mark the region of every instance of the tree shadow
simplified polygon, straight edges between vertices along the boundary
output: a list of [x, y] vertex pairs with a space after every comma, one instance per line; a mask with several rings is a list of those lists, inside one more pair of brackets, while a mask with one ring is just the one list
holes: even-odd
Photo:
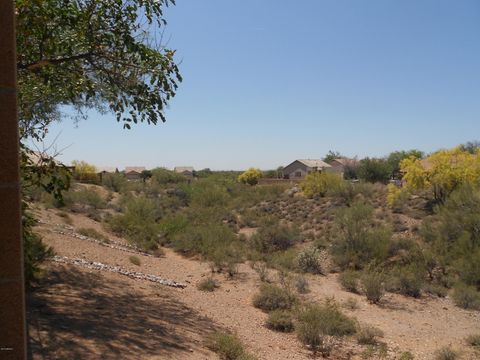
[[210, 332], [218, 330], [211, 321], [178, 301], [163, 287], [152, 288], [150, 292], [134, 292], [129, 281], [112, 280], [104, 277], [99, 273], [89, 273], [70, 266], [60, 266], [55, 264], [37, 288], [28, 294], [29, 359], [140, 359], [151, 356], [162, 358], [173, 358], [192, 351], [208, 353], [202, 344], [203, 337]]

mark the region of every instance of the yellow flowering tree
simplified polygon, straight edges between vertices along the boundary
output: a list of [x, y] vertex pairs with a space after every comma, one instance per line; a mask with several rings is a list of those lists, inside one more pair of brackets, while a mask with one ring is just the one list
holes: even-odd
[[333, 173], [323, 172], [312, 172], [307, 175], [304, 180], [301, 184], [301, 188], [304, 193], [307, 197], [321, 196], [322, 197], [326, 195], [328, 190], [332, 190], [339, 187], [343, 181], [339, 175]]
[[238, 177], [238, 181], [242, 183], [252, 185], [256, 185], [263, 174], [259, 169], [255, 168], [249, 168], [248, 170], [243, 173]]
[[462, 184], [474, 184], [479, 182], [480, 178], [480, 157], [478, 152], [473, 154], [462, 150], [459, 146], [455, 148], [447, 150], [441, 150], [422, 160], [412, 157], [405, 159], [401, 162], [401, 170], [403, 173], [403, 180], [407, 189], [420, 189], [431, 188], [435, 199], [439, 201], [444, 201], [452, 191]]

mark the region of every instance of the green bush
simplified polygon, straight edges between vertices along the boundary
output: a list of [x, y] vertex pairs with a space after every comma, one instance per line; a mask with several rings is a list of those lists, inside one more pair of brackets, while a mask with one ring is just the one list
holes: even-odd
[[209, 292], [213, 292], [217, 287], [218, 289], [218, 282], [214, 279], [210, 277], [202, 280], [197, 284], [197, 289], [203, 291]]
[[175, 184], [182, 183], [187, 181], [187, 179], [184, 175], [162, 168], [156, 168], [151, 171], [151, 181], [154, 183], [162, 185], [171, 184]]
[[349, 270], [347, 270], [340, 274], [339, 275], [338, 279], [342, 287], [347, 291], [354, 293], [358, 293], [359, 282], [360, 276], [357, 272]]
[[247, 353], [238, 337], [232, 334], [223, 332], [217, 332], [209, 336], [208, 340], [207, 345], [210, 349], [219, 354], [220, 358], [224, 360], [253, 360], [256, 358], [251, 355]]
[[356, 322], [342, 313], [335, 302], [331, 300], [327, 300], [322, 304], [308, 304], [303, 307], [298, 315], [297, 334], [300, 340], [307, 345], [315, 352], [319, 351], [323, 353], [329, 353], [331, 348], [326, 340], [326, 335], [335, 336], [342, 336], [354, 334], [356, 331]]
[[340, 209], [336, 214], [334, 226], [332, 232], [332, 246], [331, 251], [334, 261], [343, 269], [348, 268], [361, 269], [373, 261], [380, 263], [387, 259], [391, 235], [391, 231], [384, 227], [375, 225], [373, 219], [373, 208], [363, 203], [357, 202], [348, 208]]
[[380, 302], [381, 298], [383, 297], [385, 292], [384, 287], [384, 279], [385, 279], [384, 275], [378, 272], [372, 271], [368, 271], [363, 274], [361, 279], [364, 291], [367, 298], [370, 302], [375, 304]]
[[88, 206], [94, 209], [100, 209], [105, 208], [106, 204], [105, 200], [101, 196], [96, 190], [83, 187], [75, 191], [71, 192], [70, 191], [66, 197], [70, 196], [71, 201], [76, 204], [83, 206]]
[[300, 275], [299, 275], [295, 277], [294, 282], [295, 287], [298, 293], [303, 294], [305, 294], [309, 292], [310, 291], [309, 286], [309, 284], [307, 280], [304, 276]]
[[84, 236], [99, 240], [104, 242], [108, 242], [108, 238], [93, 228], [79, 228], [77, 231], [79, 234]]
[[379, 337], [383, 337], [383, 331], [379, 329], [369, 325], [365, 325], [365, 326], [360, 327], [357, 332], [356, 337], [359, 344], [366, 345], [375, 345], [378, 343], [378, 339]]
[[480, 310], [480, 293], [475, 287], [469, 286], [462, 284], [460, 284], [455, 287], [453, 295], [453, 299], [456, 305], [464, 309], [475, 310]]
[[453, 273], [458, 275], [464, 283], [480, 288], [480, 247], [480, 233], [478, 229], [480, 225], [480, 189], [472, 186], [462, 186], [451, 194], [444, 203], [435, 208], [435, 215], [424, 221], [421, 232], [426, 241], [431, 243], [436, 257], [441, 263], [446, 264], [448, 270]]
[[385, 159], [381, 159], [369, 158], [368, 157], [360, 161], [360, 164], [357, 169], [357, 175], [359, 179], [369, 182], [373, 183], [377, 182], [386, 183], [390, 178], [392, 170], [389, 164]]
[[458, 358], [459, 358], [459, 353], [448, 346], [447, 346], [440, 349], [435, 352], [435, 360], [454, 360]]
[[326, 195], [328, 191], [332, 191], [336, 188], [339, 187], [343, 180], [339, 175], [333, 173], [323, 172], [312, 172], [306, 176], [304, 181], [301, 184], [301, 188], [304, 193], [307, 197], [313, 197], [318, 196], [322, 197]]
[[305, 273], [320, 274], [324, 274], [318, 250], [315, 248], [311, 247], [305, 249], [299, 253], [296, 260], [297, 264], [299, 270]]
[[102, 185], [108, 189], [115, 192], [122, 192], [124, 189], [126, 185], [127, 181], [124, 174], [120, 173], [107, 173], [103, 175], [102, 176]]
[[401, 268], [398, 275], [399, 285], [399, 292], [404, 295], [409, 296], [416, 298], [420, 297], [424, 282], [424, 276], [423, 272], [419, 270], [412, 267]]
[[283, 310], [275, 310], [270, 312], [268, 317], [266, 321], [266, 326], [270, 329], [275, 331], [284, 332], [292, 332], [294, 329], [293, 319], [291, 313], [287, 311]]
[[474, 334], [467, 337], [466, 340], [467, 344], [476, 348], [480, 348], [480, 333], [478, 334]]
[[262, 310], [266, 311], [270, 311], [280, 309], [289, 309], [298, 301], [295, 297], [291, 292], [286, 289], [282, 288], [272, 284], [264, 284], [260, 287], [260, 291], [254, 297], [253, 302], [254, 306]]
[[129, 197], [122, 201], [123, 214], [115, 215], [108, 219], [107, 223], [111, 230], [118, 235], [126, 237], [132, 242], [143, 249], [148, 250], [153, 250], [157, 248], [160, 234], [160, 227], [157, 221], [160, 217], [157, 204], [151, 200], [142, 196], [137, 197]]
[[277, 251], [282, 251], [287, 249], [301, 240], [301, 235], [298, 228], [291, 226], [281, 225], [283, 224], [270, 224], [260, 227], [254, 235], [253, 235], [251, 240], [255, 249], [262, 253], [271, 253]]
[[130, 256], [129, 259], [129, 261], [133, 264], [137, 266], [140, 266], [141, 265], [141, 261], [139, 257], [135, 256]]

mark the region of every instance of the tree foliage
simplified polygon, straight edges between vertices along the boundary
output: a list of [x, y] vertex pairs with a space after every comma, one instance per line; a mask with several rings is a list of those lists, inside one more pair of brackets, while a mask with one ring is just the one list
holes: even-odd
[[339, 153], [341, 152], [335, 151], [329, 150], [329, 151], [324, 157], [322, 160], [325, 162], [330, 164], [332, 161], [338, 158], [342, 158], [343, 156]]
[[175, 52], [154, 41], [159, 35], [159, 28], [164, 27], [163, 7], [173, 4], [173, 0], [16, 0], [17, 24], [17, 58], [19, 101], [19, 117], [23, 136], [41, 138], [51, 122], [60, 118], [62, 105], [71, 105], [81, 114], [85, 108], [114, 112], [118, 121], [122, 121], [125, 127], [130, 128], [130, 123], [142, 121], [155, 124], [160, 120], [165, 121], [164, 109], [170, 99], [174, 96], [181, 78], [178, 67], [173, 60]]
[[337, 188], [341, 185], [343, 181], [341, 177], [337, 174], [325, 172], [312, 172], [306, 176], [304, 180], [301, 184], [301, 188], [304, 193], [307, 197], [311, 197], [318, 196], [322, 197], [326, 195], [328, 191], [331, 191]]
[[423, 161], [413, 157], [402, 160], [401, 165], [401, 170], [404, 174], [403, 179], [407, 187], [413, 189], [421, 189], [428, 188], [432, 189], [435, 200], [440, 201], [444, 201], [450, 193], [463, 184], [474, 184], [480, 182], [480, 158], [477, 153], [472, 154], [464, 150], [460, 147], [448, 150], [441, 150], [429, 156]]
[[387, 160], [380, 158], [371, 158], [367, 157], [367, 158], [361, 160], [360, 164], [357, 170], [357, 175], [359, 179], [373, 183], [378, 182], [386, 183], [391, 177], [392, 169]]
[[97, 179], [97, 170], [95, 166], [84, 161], [75, 160], [71, 162], [74, 167], [74, 178], [80, 181], [96, 181]]
[[238, 181], [242, 183], [251, 185], [255, 185], [257, 184], [259, 179], [263, 176], [263, 174], [259, 169], [253, 168], [249, 168], [248, 170], [243, 173], [238, 177]]

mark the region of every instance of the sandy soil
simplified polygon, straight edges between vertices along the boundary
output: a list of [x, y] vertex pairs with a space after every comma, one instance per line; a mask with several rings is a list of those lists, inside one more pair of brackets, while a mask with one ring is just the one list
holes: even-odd
[[[43, 222], [38, 228], [44, 239], [59, 255], [89, 259], [163, 277], [188, 284], [185, 289], [175, 289], [110, 273], [82, 269], [72, 266], [52, 264], [47, 265], [47, 274], [40, 287], [33, 292], [29, 302], [30, 333], [34, 359], [215, 359], [216, 355], [211, 353], [204, 344], [205, 335], [217, 329], [226, 329], [236, 332], [248, 349], [260, 359], [310, 359], [311, 355], [297, 340], [294, 334], [282, 334], [264, 328], [265, 314], [252, 306], [252, 298], [260, 284], [257, 274], [246, 264], [240, 266], [238, 276], [233, 280], [221, 275], [215, 275], [221, 287], [213, 293], [200, 292], [194, 285], [210, 273], [208, 263], [182, 257], [167, 249], [165, 257], [157, 258], [138, 255], [141, 261], [140, 267], [129, 262], [130, 253], [103, 247], [97, 244], [55, 232], [63, 227], [64, 220], [56, 215], [55, 209], [38, 213]], [[416, 359], [433, 359], [433, 351], [448, 344], [462, 351], [462, 359], [479, 359], [478, 354], [474, 354], [464, 343], [465, 336], [480, 332], [480, 312], [465, 311], [454, 306], [450, 300], [426, 297], [416, 300], [389, 293], [380, 306], [368, 304], [364, 297], [343, 291], [338, 284], [336, 274], [324, 277], [309, 276], [311, 292], [306, 295], [306, 300], [320, 300], [332, 296], [341, 303], [349, 298], [356, 298], [358, 309], [345, 311], [358, 319], [360, 323], [373, 325], [383, 330], [386, 336], [381, 340], [388, 344], [390, 359], [407, 350], [413, 353]], [[360, 354], [365, 348], [357, 345], [353, 339], [345, 339], [333, 352], [332, 359], [361, 359]], [[98, 223], [79, 214], [71, 214], [73, 228], [91, 227], [117, 241], [124, 241], [104, 232]]]

